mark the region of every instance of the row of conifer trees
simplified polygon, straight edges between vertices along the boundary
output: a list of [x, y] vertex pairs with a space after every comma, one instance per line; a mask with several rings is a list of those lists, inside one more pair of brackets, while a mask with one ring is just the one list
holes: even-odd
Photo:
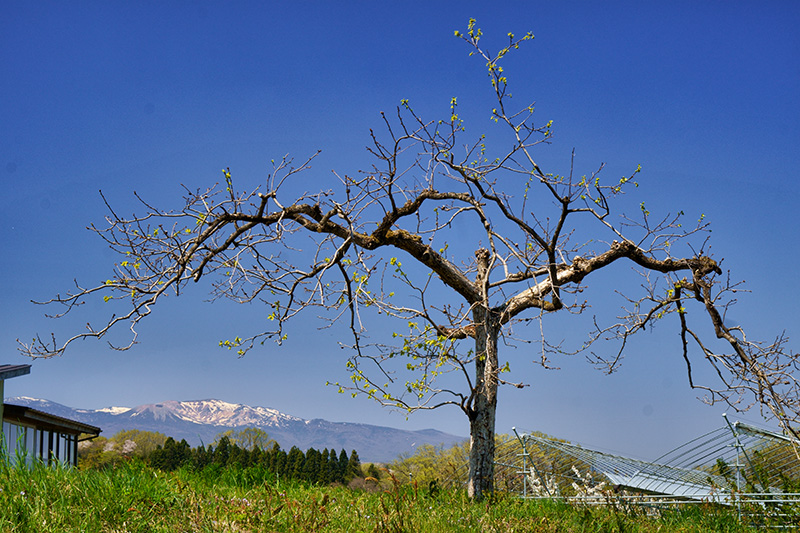
[[219, 465], [213, 468], [247, 467], [259, 467], [269, 470], [284, 479], [288, 478], [315, 483], [347, 483], [354, 478], [363, 477], [360, 460], [357, 452], [353, 449], [349, 456], [344, 449], [337, 453], [334, 449], [325, 449], [321, 451], [311, 448], [304, 452], [295, 446], [286, 452], [275, 442], [270, 449], [264, 450], [257, 446], [250, 449], [231, 442], [227, 436], [222, 436], [215, 446], [210, 445], [191, 448], [185, 439], [177, 442], [171, 436], [148, 456], [148, 462], [154, 467], [164, 471], [172, 471], [182, 467], [201, 469]]

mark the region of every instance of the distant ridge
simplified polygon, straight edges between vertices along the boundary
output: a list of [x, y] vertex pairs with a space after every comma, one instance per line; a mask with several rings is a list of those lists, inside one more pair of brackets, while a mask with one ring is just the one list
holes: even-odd
[[185, 439], [192, 446], [212, 443], [218, 434], [227, 430], [246, 427], [258, 427], [263, 429], [287, 451], [294, 445], [304, 451], [309, 448], [357, 450], [363, 462], [390, 462], [403, 453], [410, 453], [423, 444], [450, 446], [466, 439], [432, 429], [411, 431], [381, 426], [343, 422], [331, 422], [321, 419], [305, 420], [269, 408], [230, 403], [215, 399], [188, 401], [169, 401], [132, 407], [110, 407], [94, 410], [76, 409], [46, 400], [20, 396], [6, 399], [7, 403], [31, 407], [45, 412], [90, 424], [102, 428], [102, 436], [109, 437], [121, 430], [135, 429], [160, 432], [178, 440]]

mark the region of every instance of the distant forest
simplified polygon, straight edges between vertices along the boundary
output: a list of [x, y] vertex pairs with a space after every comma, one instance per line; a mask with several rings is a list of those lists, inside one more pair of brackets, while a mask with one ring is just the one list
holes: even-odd
[[[261, 468], [273, 473], [281, 479], [291, 479], [321, 484], [340, 483], [345, 484], [364, 475], [357, 451], [353, 449], [349, 454], [343, 449], [338, 452], [333, 448], [320, 451], [310, 447], [305, 453], [294, 445], [287, 453], [261, 429], [248, 428], [243, 430], [225, 432], [219, 436], [213, 444], [193, 448], [183, 439], [179, 442], [160, 433], [134, 430], [119, 432], [108, 440], [102, 437], [90, 442], [83, 443], [79, 451], [79, 467], [85, 469], [112, 466], [121, 462], [137, 458], [162, 471], [172, 471], [182, 468], [190, 468], [196, 470], [234, 468]], [[372, 463], [368, 469], [367, 475], [378, 478], [380, 473]]]

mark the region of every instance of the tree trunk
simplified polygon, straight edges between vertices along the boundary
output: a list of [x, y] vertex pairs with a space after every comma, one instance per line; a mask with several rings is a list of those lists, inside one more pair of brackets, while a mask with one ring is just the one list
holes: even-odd
[[484, 308], [478, 307], [474, 310], [476, 353], [475, 396], [471, 407], [468, 412], [470, 423], [470, 448], [468, 494], [473, 499], [478, 501], [493, 494], [494, 487], [495, 423], [498, 381], [497, 382], [498, 360], [497, 346], [500, 325], [491, 312]]

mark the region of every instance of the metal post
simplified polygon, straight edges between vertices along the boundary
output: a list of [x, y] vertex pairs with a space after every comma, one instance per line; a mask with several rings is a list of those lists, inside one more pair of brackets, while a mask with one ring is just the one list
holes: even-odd
[[[515, 427], [512, 427], [512, 430], [520, 442], [523, 450], [523, 496], [526, 497], [527, 493], [527, 474], [525, 457], [529, 455], [523, 438], [518, 434]], [[553, 497], [548, 488], [546, 479], [539, 473], [533, 460], [531, 462], [531, 468], [539, 479], [544, 489], [548, 496]]]
[[527, 452], [523, 441], [517, 432], [515, 427], [512, 427], [512, 431], [514, 432], [521, 444], [523, 452], [522, 455], [523, 467], [522, 465], [523, 483], [523, 498], [526, 499], [527, 497], [527, 475], [526, 458]]
[[753, 476], [759, 483], [761, 492], [769, 493], [770, 491], [768, 482], [765, 482], [760, 471], [755, 466], [746, 450], [738, 438], [740, 424], [737, 420], [732, 426], [728, 421], [726, 414], [723, 414], [728, 425], [734, 435], [737, 445], [749, 466]]
[[736, 464], [734, 465], [736, 470], [736, 493], [735, 498], [738, 518], [741, 520], [740, 483], [740, 470], [743, 465], [740, 464], [740, 454], [743, 448], [734, 427], [731, 424], [727, 417], [727, 412], [722, 415], [726, 422], [734, 437], [734, 446], [736, 449]]

